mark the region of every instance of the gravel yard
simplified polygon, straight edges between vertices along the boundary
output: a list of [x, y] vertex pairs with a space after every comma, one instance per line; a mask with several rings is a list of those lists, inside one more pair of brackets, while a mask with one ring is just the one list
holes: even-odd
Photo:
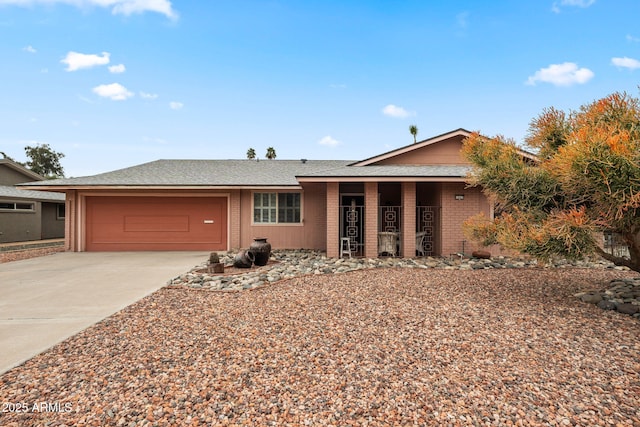
[[10, 262], [20, 260], [43, 256], [50, 255], [55, 253], [62, 252], [65, 250], [63, 246], [56, 246], [54, 247], [48, 247], [31, 249], [0, 252], [0, 263]]
[[167, 287], [0, 376], [0, 426], [59, 426], [314, 425], [454, 425], [521, 425], [640, 426], [640, 322], [632, 317], [599, 309], [572, 296], [577, 292], [599, 288], [613, 278], [637, 276], [632, 272], [570, 268], [564, 269], [519, 269], [468, 271], [401, 269], [371, 269], [342, 274], [308, 276], [282, 281], [249, 291], [231, 292], [202, 291], [183, 287]]

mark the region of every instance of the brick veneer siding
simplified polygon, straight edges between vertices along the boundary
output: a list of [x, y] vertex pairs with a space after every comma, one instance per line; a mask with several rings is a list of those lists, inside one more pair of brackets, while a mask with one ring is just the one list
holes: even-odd
[[402, 257], [414, 257], [416, 248], [415, 236], [416, 232], [416, 182], [402, 182], [402, 204], [403, 208], [402, 231]]
[[230, 193], [229, 200], [229, 219], [228, 217], [230, 234], [229, 241], [229, 250], [238, 250], [241, 246], [241, 194], [240, 190], [234, 190]]
[[[478, 187], [470, 188], [466, 188], [466, 183], [443, 183], [441, 197], [441, 234], [442, 242], [441, 255], [444, 256], [461, 252], [464, 240], [464, 252], [469, 255], [472, 251], [481, 248], [477, 243], [466, 239], [463, 233], [462, 225], [464, 221], [470, 217], [484, 211], [488, 215], [488, 205], [486, 198]], [[463, 195], [464, 200], [456, 200], [454, 196], [458, 194]]]
[[335, 182], [328, 182], [326, 189], [326, 251], [328, 257], [339, 257], [339, 214], [339, 183]]
[[365, 239], [365, 249], [364, 253], [365, 257], [374, 258], [378, 256], [378, 182], [365, 182]]

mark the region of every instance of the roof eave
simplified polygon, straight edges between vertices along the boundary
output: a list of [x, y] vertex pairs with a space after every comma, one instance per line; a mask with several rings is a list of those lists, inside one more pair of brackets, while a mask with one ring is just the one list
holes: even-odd
[[458, 129], [433, 137], [392, 150], [351, 164], [348, 166], [366, 166], [380, 161], [389, 158], [427, 146], [456, 136], [462, 135], [467, 137], [471, 135], [471, 132], [463, 128], [458, 128]]
[[454, 177], [446, 176], [423, 177], [409, 176], [339, 176], [315, 177], [299, 177], [298, 179], [300, 183], [309, 182], [467, 182], [467, 177], [462, 177], [458, 176]]
[[64, 192], [78, 190], [82, 191], [85, 190], [222, 190], [245, 189], [261, 189], [265, 188], [276, 189], [293, 189], [300, 188], [300, 184], [282, 185], [221, 185], [217, 186], [207, 185], [110, 185], [107, 184], [103, 185], [84, 185], [46, 186], [35, 186], [23, 187], [20, 189], [29, 190], [45, 191], [54, 192]]

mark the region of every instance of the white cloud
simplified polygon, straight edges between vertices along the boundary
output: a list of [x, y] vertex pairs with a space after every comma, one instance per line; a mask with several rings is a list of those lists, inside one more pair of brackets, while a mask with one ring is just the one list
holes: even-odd
[[462, 29], [464, 29], [468, 27], [468, 19], [470, 15], [470, 14], [467, 10], [456, 15], [456, 22], [458, 27]]
[[629, 34], [626, 35], [626, 40], [630, 42], [640, 42], [640, 38], [638, 37], [633, 36]]
[[538, 82], [550, 83], [557, 86], [569, 86], [575, 84], [583, 84], [594, 78], [594, 73], [590, 70], [586, 68], [578, 68], [577, 64], [569, 62], [567, 62], [560, 64], [551, 64], [549, 67], [540, 69], [532, 76], [530, 76], [526, 82], [527, 85], [534, 85]]
[[318, 140], [318, 144], [331, 147], [334, 147], [340, 144], [340, 141], [339, 141], [328, 135]]
[[[35, 48], [30, 45], [29, 45], [25, 47], [24, 46], [23, 51], [31, 53], [35, 53], [38, 51]], [[0, 0], [0, 4], [1, 2], [1, 0]]]
[[134, 94], [118, 83], [111, 83], [113, 84], [100, 85], [93, 88], [93, 92], [102, 97], [110, 98], [112, 100], [125, 100], [135, 95]]
[[178, 110], [183, 108], [184, 106], [184, 104], [180, 102], [173, 101], [169, 103], [170, 108], [174, 110]]
[[346, 89], [347, 87], [347, 85], [345, 84], [330, 84], [329, 87], [333, 89]]
[[141, 91], [139, 93], [141, 97], [141, 98], [146, 99], [152, 100], [158, 98], [158, 96], [159, 95], [155, 94], [148, 93]]
[[627, 68], [631, 70], [635, 69], [640, 68], [640, 61], [638, 60], [626, 57], [614, 57], [611, 61], [613, 65], [623, 68]]
[[96, 66], [108, 64], [110, 55], [108, 52], [102, 52], [102, 56], [91, 54], [85, 54], [71, 51], [67, 53], [65, 58], [59, 61], [67, 65], [66, 71], [75, 71], [86, 68], [91, 68]]
[[112, 73], [116, 74], [120, 73], [124, 73], [126, 70], [126, 68], [124, 64], [120, 64], [116, 65], [110, 66], [109, 65], [108, 70]]
[[596, 0], [561, 0], [560, 3], [561, 6], [573, 6], [586, 8], [594, 4]]
[[561, 0], [558, 2], [554, 2], [552, 5], [552, 11], [556, 13], [560, 13], [563, 6], [578, 7], [585, 8], [589, 7], [594, 4], [597, 0]]
[[[164, 15], [171, 19], [177, 19], [178, 15], [172, 7], [171, 1], [165, 0], [111, 0], [110, 2], [115, 4], [111, 12], [115, 14], [123, 14], [127, 16], [136, 13], [143, 13], [147, 11], [156, 12]], [[102, 2], [102, 0], [97, 0], [98, 2]]]
[[382, 113], [385, 115], [396, 118], [404, 118], [415, 115], [415, 112], [410, 112], [401, 107], [391, 104], [389, 104], [382, 109]]
[[150, 12], [154, 12], [162, 14], [173, 20], [178, 18], [177, 12], [172, 8], [172, 4], [170, 0], [0, 0], [0, 4], [23, 6], [27, 7], [39, 4], [49, 5], [57, 3], [71, 5], [80, 8], [85, 8], [95, 6], [97, 7], [110, 8], [113, 15], [119, 14], [127, 16], [138, 13]]

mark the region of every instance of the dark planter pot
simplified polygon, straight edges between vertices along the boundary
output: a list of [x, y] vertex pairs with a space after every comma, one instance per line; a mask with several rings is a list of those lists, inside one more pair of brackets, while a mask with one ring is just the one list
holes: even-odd
[[209, 258], [209, 264], [212, 264], [219, 263], [219, 257], [217, 253], [215, 252], [211, 252]]
[[254, 238], [254, 242], [250, 245], [249, 250], [254, 256], [254, 264], [257, 266], [263, 266], [268, 263], [271, 252], [271, 244], [267, 242], [267, 238]]
[[254, 261], [254, 255], [250, 251], [246, 250], [242, 250], [235, 256], [233, 265], [238, 268], [251, 268], [252, 264]]
[[224, 273], [224, 264], [220, 263], [213, 263], [209, 265], [209, 272], [216, 273]]

